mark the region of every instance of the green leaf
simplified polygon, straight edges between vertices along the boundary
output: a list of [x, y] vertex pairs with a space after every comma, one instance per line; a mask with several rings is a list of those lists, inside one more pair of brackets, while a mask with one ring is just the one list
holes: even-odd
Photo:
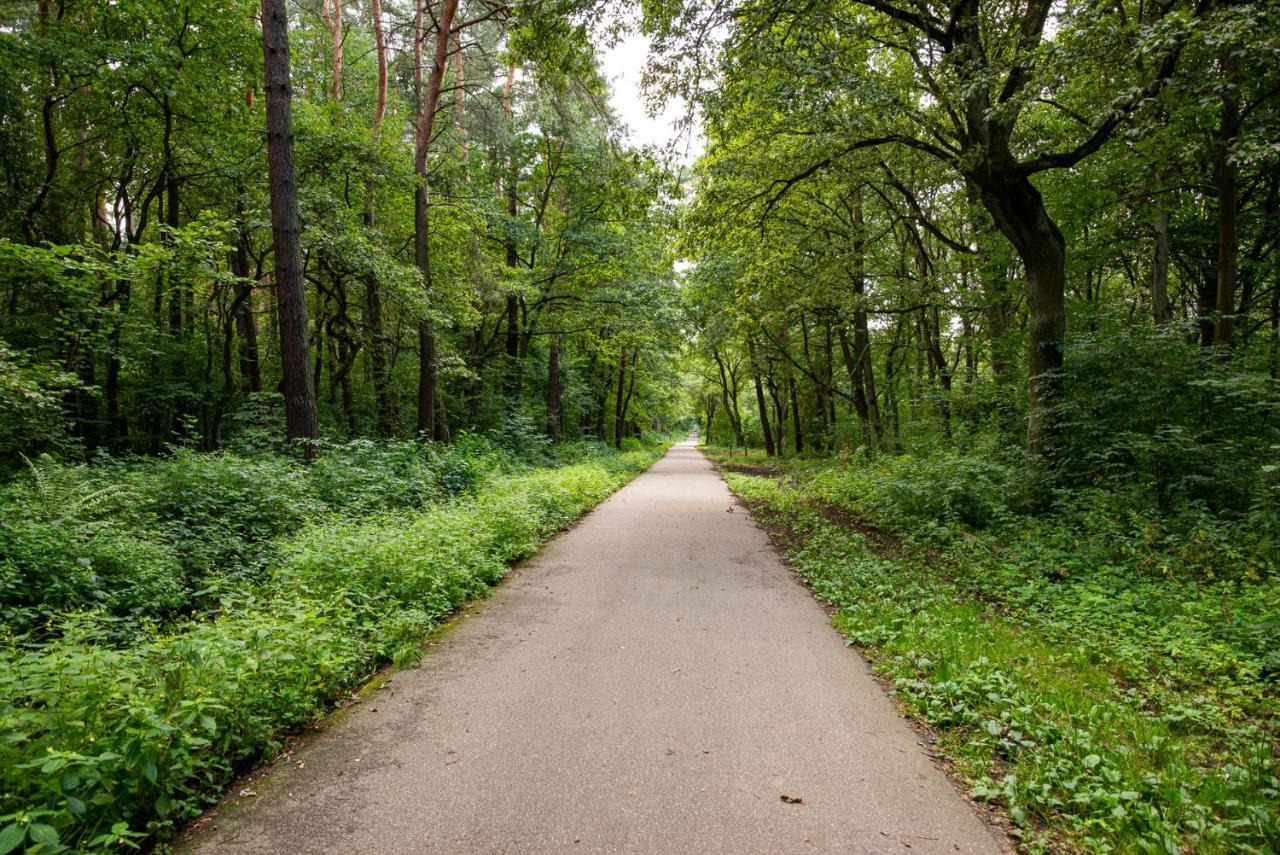
[[26, 830], [21, 826], [17, 824], [11, 824], [0, 831], [0, 855], [5, 855], [18, 847], [26, 839]]
[[59, 841], [59, 837], [55, 828], [49, 825], [40, 823], [34, 823], [29, 826], [28, 832], [31, 839], [40, 844], [52, 848], [57, 846]]
[[148, 759], [143, 766], [143, 772], [148, 781], [153, 784], [157, 783], [158, 777], [158, 769], [154, 760]]

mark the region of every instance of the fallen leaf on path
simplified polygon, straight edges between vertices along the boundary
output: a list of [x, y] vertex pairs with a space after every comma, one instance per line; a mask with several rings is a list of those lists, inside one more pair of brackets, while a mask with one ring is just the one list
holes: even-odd
[[783, 802], [789, 804], [803, 804], [804, 802], [803, 798], [791, 796], [785, 794], [781, 794], [779, 799]]
[[253, 797], [257, 795], [256, 791], [247, 788], [239, 791], [239, 797]]

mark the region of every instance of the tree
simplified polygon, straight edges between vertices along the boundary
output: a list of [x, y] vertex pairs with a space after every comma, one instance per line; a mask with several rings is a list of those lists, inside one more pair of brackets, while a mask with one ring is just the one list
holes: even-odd
[[[297, 193], [294, 163], [288, 19], [284, 0], [263, 0], [264, 85], [267, 107], [268, 170], [270, 179], [271, 213], [275, 267], [274, 277], [280, 328], [281, 384], [285, 400], [286, 434], [290, 440], [311, 440], [319, 437], [313, 382], [309, 371], [307, 310], [302, 275]], [[312, 444], [307, 442], [308, 456], [314, 453]]]

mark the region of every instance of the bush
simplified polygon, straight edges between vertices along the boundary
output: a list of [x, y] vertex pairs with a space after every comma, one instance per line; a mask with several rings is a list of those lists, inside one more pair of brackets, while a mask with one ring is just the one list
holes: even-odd
[[1067, 395], [1052, 415], [1059, 426], [1061, 441], [1056, 457], [1063, 482], [1070, 485], [1103, 485], [1130, 496], [1132, 503], [1156, 507], [1165, 512], [1198, 503], [1215, 513], [1242, 514], [1255, 502], [1267, 479], [1262, 462], [1272, 460], [1280, 440], [1280, 420], [1274, 417], [1280, 386], [1268, 376], [1229, 364], [1214, 364], [1214, 352], [1188, 341], [1179, 329], [1147, 331], [1127, 330], [1122, 336], [1108, 331], [1076, 339], [1067, 356], [1063, 377]]
[[875, 518], [890, 520], [930, 521], [944, 524], [958, 522], [979, 530], [1010, 516], [1023, 491], [1021, 470], [990, 453], [969, 455], [953, 452], [936, 452], [927, 456], [906, 455], [876, 461], [870, 464], [844, 468], [819, 465], [813, 468], [812, 489], [836, 504], [848, 504]]

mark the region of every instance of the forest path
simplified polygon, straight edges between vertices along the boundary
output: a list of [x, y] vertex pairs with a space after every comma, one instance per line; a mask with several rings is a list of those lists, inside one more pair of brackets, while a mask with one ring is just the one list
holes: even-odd
[[819, 605], [783, 565], [762, 533], [694, 445], [685, 442], [525, 564], [473, 615], [461, 621], [413, 668], [403, 672], [256, 784], [259, 794], [223, 811], [184, 848], [197, 852], [274, 853], [722, 852], [995, 853], [1004, 848], [929, 759], [855, 653], [846, 648]]

